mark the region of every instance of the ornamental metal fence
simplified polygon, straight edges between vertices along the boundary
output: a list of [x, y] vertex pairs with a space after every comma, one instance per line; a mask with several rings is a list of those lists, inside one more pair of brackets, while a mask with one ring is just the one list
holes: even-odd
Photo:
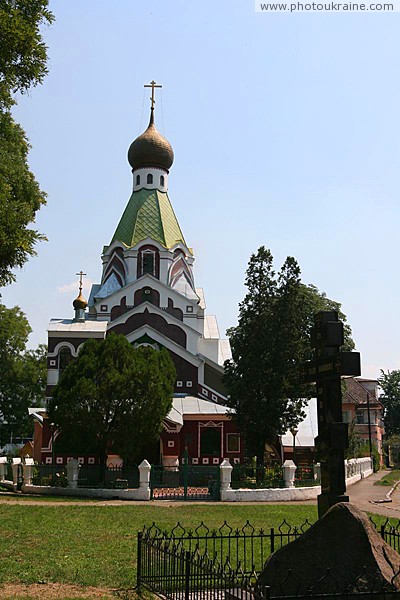
[[162, 466], [152, 465], [150, 479], [151, 497], [153, 499], [188, 500], [195, 500], [218, 501], [220, 498], [220, 469], [219, 465], [214, 466], [210, 465], [201, 466], [190, 464], [186, 460], [182, 464], [174, 466]]
[[316, 486], [320, 485], [320, 469], [315, 465], [307, 465], [309, 466], [302, 465], [298, 465], [296, 470], [294, 482], [294, 487], [307, 487]]
[[233, 466], [231, 478], [231, 488], [236, 489], [242, 488], [249, 489], [281, 488], [285, 487], [283, 469], [281, 465], [259, 466], [251, 463], [235, 464]]
[[[79, 470], [78, 483], [78, 487], [85, 488], [122, 489], [139, 487], [139, 471], [137, 466], [133, 466], [129, 468], [117, 467], [104, 467], [100, 465], [80, 465]], [[54, 464], [42, 464], [34, 466], [34, 472], [32, 482], [35, 485], [49, 485], [57, 487], [67, 487], [68, 483], [68, 479], [66, 465]]]
[[[163, 532], [155, 523], [138, 534], [137, 575], [138, 588], [147, 590], [159, 597], [169, 600], [193, 600], [198, 598], [205, 600], [225, 599], [230, 600], [257, 600], [273, 598], [270, 588], [257, 588], [257, 580], [267, 559], [274, 551], [302, 535], [312, 524], [307, 520], [300, 526], [293, 527], [284, 520], [279, 527], [257, 530], [247, 521], [243, 527], [234, 529], [225, 521], [219, 529], [210, 529], [203, 522], [195, 529], [186, 529], [179, 524], [170, 532]], [[327, 569], [326, 573], [316, 581], [310, 581], [306, 588], [301, 590], [290, 569], [277, 585], [279, 592], [275, 597], [286, 598], [314, 598], [342, 600], [388, 600], [400, 595], [397, 589], [400, 573], [396, 573], [390, 583], [380, 584], [378, 578], [368, 573], [369, 589], [365, 591], [366, 574], [364, 570], [346, 587]], [[385, 523], [379, 526], [371, 519], [371, 523], [377, 527], [383, 539], [396, 550], [400, 551], [400, 522], [393, 524], [388, 518]]]

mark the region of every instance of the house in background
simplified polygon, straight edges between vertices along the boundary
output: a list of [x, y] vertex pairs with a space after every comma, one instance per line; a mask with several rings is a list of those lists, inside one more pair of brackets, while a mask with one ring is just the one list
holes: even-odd
[[355, 433], [368, 443], [370, 434], [372, 443], [377, 449], [382, 458], [382, 443], [384, 434], [383, 415], [383, 406], [379, 399], [378, 390], [378, 381], [373, 379], [369, 379], [358, 377], [356, 378], [346, 378], [346, 390], [343, 400], [343, 421], [350, 424], [355, 423], [354, 429]]

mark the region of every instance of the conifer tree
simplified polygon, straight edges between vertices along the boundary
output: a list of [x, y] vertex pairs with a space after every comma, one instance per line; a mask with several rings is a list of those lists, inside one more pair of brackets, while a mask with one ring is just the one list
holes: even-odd
[[[312, 387], [300, 383], [299, 368], [302, 362], [312, 357], [310, 337], [314, 314], [320, 310], [338, 309], [342, 320], [346, 320], [337, 303], [328, 299], [313, 286], [306, 286], [301, 282], [299, 265], [293, 257], [288, 257], [277, 275], [274, 270], [272, 253], [262, 246], [250, 259], [245, 282], [248, 292], [239, 307], [238, 325], [228, 331], [232, 349], [232, 360], [226, 361], [224, 379], [229, 395], [228, 405], [235, 411], [239, 428], [244, 435], [248, 454], [257, 456], [257, 464], [263, 464], [265, 444], [274, 442], [277, 436], [296, 426], [304, 417], [303, 407], [314, 391]], [[352, 350], [351, 329], [346, 327], [346, 348]]]

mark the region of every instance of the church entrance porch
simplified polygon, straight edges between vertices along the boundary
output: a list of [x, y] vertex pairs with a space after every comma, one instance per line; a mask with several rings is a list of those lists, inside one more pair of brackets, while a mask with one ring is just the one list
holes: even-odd
[[220, 469], [219, 465], [204, 465], [200, 466], [191, 464], [191, 460], [186, 452], [182, 458], [181, 464], [159, 465], [152, 465], [150, 481], [151, 493], [151, 499], [168, 500], [191, 500], [216, 501], [220, 499]]

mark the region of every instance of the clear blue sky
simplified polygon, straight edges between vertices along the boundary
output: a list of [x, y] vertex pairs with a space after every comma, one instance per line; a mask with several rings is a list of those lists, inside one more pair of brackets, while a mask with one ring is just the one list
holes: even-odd
[[304, 282], [312, 283], [342, 304], [351, 324], [358, 351], [362, 353], [363, 376], [376, 377], [381, 369], [400, 368], [399, 188], [400, 18], [399, 13], [323, 14], [254, 13], [254, 0], [148, 0], [144, 1], [120, 0], [56, 0], [50, 3], [57, 22], [44, 32], [50, 58], [50, 73], [42, 86], [20, 101], [15, 113], [31, 140], [30, 164], [49, 200], [37, 217], [37, 226], [50, 240], [38, 246], [38, 255], [19, 272], [17, 283], [2, 290], [3, 300], [8, 306], [17, 304], [26, 312], [33, 329], [30, 346], [46, 341], [46, 326], [51, 317], [73, 317], [72, 300], [76, 296], [75, 273], [82, 268], [93, 282], [100, 281], [102, 245], [108, 244], [129, 197], [132, 183], [126, 155], [129, 144], [147, 125], [149, 103], [142, 86], [153, 78], [164, 85], [157, 107], [156, 124], [172, 144], [176, 155], [169, 182], [170, 196], [188, 244], [194, 248], [196, 285], [204, 288], [209, 313], [218, 315], [221, 332], [237, 323], [237, 304], [244, 296], [243, 278], [249, 256], [261, 245], [271, 248], [278, 268], [288, 254], [298, 258]]

